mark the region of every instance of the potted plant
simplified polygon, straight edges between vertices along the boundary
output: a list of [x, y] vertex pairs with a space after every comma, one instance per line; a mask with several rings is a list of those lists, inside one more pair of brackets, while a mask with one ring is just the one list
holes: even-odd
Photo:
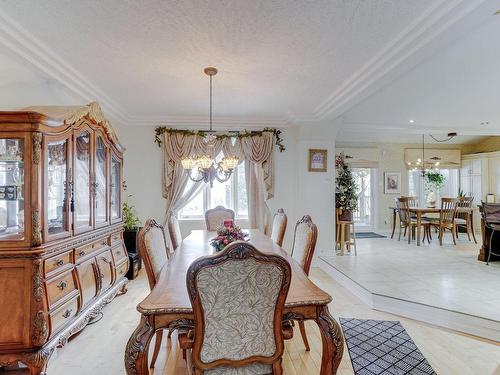
[[424, 187], [427, 193], [427, 206], [433, 209], [436, 205], [436, 194], [443, 186], [445, 182], [445, 178], [443, 174], [439, 173], [439, 171], [425, 171], [424, 174]]
[[137, 234], [139, 230], [140, 221], [136, 213], [134, 206], [128, 203], [129, 202], [124, 202], [122, 209], [123, 216], [124, 232], [123, 236], [126, 249], [130, 253], [137, 253], [136, 243], [137, 241]]
[[353, 211], [357, 210], [358, 201], [356, 192], [357, 188], [351, 171], [345, 160], [345, 155], [342, 153], [336, 156], [335, 166], [336, 168], [336, 207], [339, 211], [339, 219], [347, 221], [351, 221], [353, 217]]

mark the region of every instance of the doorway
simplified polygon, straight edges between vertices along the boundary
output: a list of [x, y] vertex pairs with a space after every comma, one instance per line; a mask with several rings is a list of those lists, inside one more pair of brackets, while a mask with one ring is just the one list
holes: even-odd
[[377, 168], [352, 168], [352, 172], [357, 189], [356, 189], [358, 204], [358, 208], [353, 214], [356, 232], [370, 232], [375, 230], [375, 216], [376, 194], [376, 184]]

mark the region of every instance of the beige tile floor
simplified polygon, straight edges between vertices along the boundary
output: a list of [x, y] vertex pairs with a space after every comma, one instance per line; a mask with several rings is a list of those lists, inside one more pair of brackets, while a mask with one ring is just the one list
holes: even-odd
[[[391, 320], [400, 320], [409, 333], [439, 375], [500, 375], [500, 345], [435, 327], [389, 314], [372, 310], [320, 269], [312, 268], [311, 279], [335, 298], [330, 305], [330, 310], [335, 317], [350, 317]], [[120, 297], [104, 309], [104, 317], [100, 322], [88, 327], [65, 347], [57, 351], [49, 364], [48, 375], [120, 375], [125, 373], [123, 365], [124, 350], [128, 339], [138, 322], [139, 316], [135, 309], [138, 302], [148, 294], [147, 278], [142, 274], [140, 278], [130, 283], [129, 293]], [[288, 375], [318, 374], [321, 357], [321, 342], [318, 328], [311, 322], [307, 322], [308, 335], [312, 352], [305, 352], [298, 331], [293, 340], [286, 343], [286, 351], [284, 357], [284, 372]], [[158, 375], [174, 375], [185, 374], [186, 370], [174, 334], [171, 341], [164, 340], [156, 368], [151, 374]], [[353, 370], [346, 350], [338, 374], [343, 375], [353, 375]]]
[[418, 247], [413, 243], [409, 245], [404, 241], [385, 239], [358, 239], [358, 256], [338, 256], [322, 257], [330, 264], [366, 289], [374, 293], [395, 297], [500, 321], [500, 262], [493, 262], [488, 266], [477, 260], [479, 246], [465, 239], [462, 234], [456, 247], [451, 241], [451, 237], [447, 235], [443, 246], [439, 246], [437, 241]]

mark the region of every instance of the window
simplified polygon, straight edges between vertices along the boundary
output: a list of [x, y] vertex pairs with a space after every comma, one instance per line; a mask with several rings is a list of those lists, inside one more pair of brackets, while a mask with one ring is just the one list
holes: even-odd
[[[436, 196], [436, 201], [438, 206], [441, 197], [456, 197], [459, 189], [459, 169], [440, 169], [439, 172], [445, 176], [445, 183]], [[424, 182], [421, 171], [408, 171], [409, 183], [409, 195], [419, 197], [419, 206], [426, 206], [426, 198], [427, 194], [424, 187]]]
[[[179, 219], [203, 219], [205, 211], [220, 205], [231, 209], [235, 211], [235, 215], [237, 219], [244, 219], [248, 218], [248, 207], [245, 172], [245, 164], [241, 163], [234, 171], [230, 179], [223, 183], [215, 181], [212, 188], [207, 184], [203, 184], [194, 196], [179, 212]], [[185, 191], [187, 191], [194, 186], [193, 182], [189, 181]]]

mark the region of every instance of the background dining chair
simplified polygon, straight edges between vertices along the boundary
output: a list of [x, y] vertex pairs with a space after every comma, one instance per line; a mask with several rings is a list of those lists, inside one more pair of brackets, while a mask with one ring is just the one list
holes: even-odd
[[192, 368], [195, 374], [209, 374], [213, 375], [232, 374], [282, 374], [282, 356], [284, 349], [282, 326], [283, 310], [291, 278], [291, 269], [289, 263], [281, 256], [261, 253], [248, 242], [234, 242], [214, 256], [200, 257], [188, 268], [186, 281], [194, 316], [194, 331], [191, 357], [187, 368]]
[[456, 232], [455, 219], [457, 207], [457, 198], [448, 198], [444, 197], [446, 198], [441, 198], [441, 204], [440, 215], [439, 219], [435, 221], [431, 221], [432, 225], [437, 227], [439, 231], [439, 240], [441, 246], [443, 242], [443, 237], [446, 229], [450, 230], [452, 234], [454, 244], [456, 245]]
[[[408, 237], [408, 244], [410, 244], [412, 238], [415, 238], [415, 230], [418, 224], [416, 220], [411, 213], [410, 208], [415, 208], [415, 199], [412, 197], [403, 197], [395, 198], [397, 209], [399, 216], [399, 222], [400, 224], [398, 241], [400, 241], [402, 232], [404, 228], [404, 235]], [[431, 237], [431, 229], [430, 231], [431, 222], [424, 218], [423, 218], [420, 223], [424, 228], [423, 236], [423, 240], [427, 239], [428, 243], [430, 243]]]
[[234, 221], [235, 215], [234, 211], [226, 208], [222, 206], [218, 206], [213, 209], [208, 210], [205, 212], [205, 216], [206, 226], [208, 231], [215, 231], [219, 227], [223, 225], [224, 220], [230, 219]]
[[[138, 235], [139, 247], [139, 251], [145, 267], [149, 283], [150, 289], [153, 289], [157, 282], [160, 271], [168, 262], [169, 251], [165, 239], [165, 235], [164, 228], [153, 219], [148, 219], [143, 228], [141, 228]], [[161, 330], [156, 332], [155, 348], [151, 362], [150, 367], [153, 368], [155, 364], [161, 345], [163, 334], [163, 330]]]
[[271, 238], [278, 246], [282, 247], [285, 233], [287, 225], [287, 216], [282, 208], [278, 209], [273, 218], [271, 234]]
[[[477, 244], [477, 240], [476, 240], [473, 226], [473, 222], [472, 218], [473, 212], [472, 208], [474, 197], [470, 196], [471, 197], [462, 197], [458, 198], [457, 205], [457, 210], [455, 218], [456, 235], [458, 239], [458, 228], [461, 227], [466, 229], [467, 235], [470, 242], [471, 240], [471, 233], [475, 243]], [[461, 208], [465, 211], [460, 211]]]
[[[292, 249], [292, 258], [296, 260], [300, 264], [306, 275], [309, 275], [311, 265], [314, 254], [318, 233], [317, 227], [313, 222], [309, 215], [305, 215], [302, 219], [297, 222], [295, 227], [293, 244]], [[310, 351], [310, 349], [305, 328], [304, 321], [299, 321], [299, 326], [301, 334], [306, 350], [306, 351]]]
[[169, 234], [172, 246], [172, 250], [175, 251], [179, 245], [182, 240], [182, 237], [178, 220], [176, 216], [173, 212], [170, 212], [169, 217], [167, 222]]

